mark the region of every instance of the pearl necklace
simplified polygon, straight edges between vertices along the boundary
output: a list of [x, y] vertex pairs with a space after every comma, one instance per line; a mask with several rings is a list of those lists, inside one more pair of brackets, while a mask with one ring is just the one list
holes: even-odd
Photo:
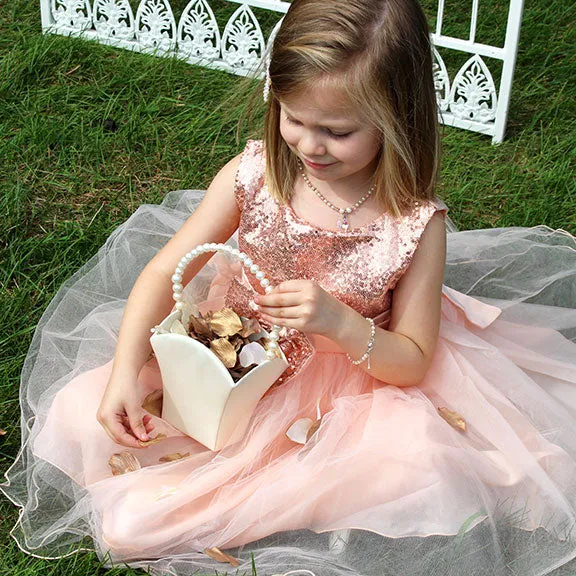
[[360, 207], [361, 204], [368, 199], [375, 189], [375, 183], [371, 186], [369, 190], [361, 199], [351, 206], [346, 208], [339, 208], [334, 205], [326, 198], [319, 191], [310, 181], [304, 171], [303, 165], [300, 159], [297, 157], [298, 166], [301, 174], [306, 183], [327, 206], [336, 211], [342, 216], [337, 222], [337, 226], [346, 232], [350, 226], [348, 219], [348, 215]]

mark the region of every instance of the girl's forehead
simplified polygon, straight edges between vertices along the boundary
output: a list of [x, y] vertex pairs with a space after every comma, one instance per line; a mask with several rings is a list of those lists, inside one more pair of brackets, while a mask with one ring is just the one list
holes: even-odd
[[283, 99], [280, 103], [282, 107], [286, 112], [294, 115], [307, 116], [322, 121], [358, 121], [360, 118], [357, 108], [352, 104], [343, 90], [332, 87], [318, 86], [310, 86], [301, 91]]

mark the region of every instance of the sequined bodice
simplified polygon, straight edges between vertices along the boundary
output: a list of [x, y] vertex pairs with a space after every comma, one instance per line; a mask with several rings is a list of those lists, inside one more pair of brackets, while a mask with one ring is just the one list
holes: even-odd
[[[426, 224], [437, 209], [447, 209], [441, 201], [419, 205], [406, 217], [398, 219], [386, 214], [381, 216], [368, 225], [343, 231], [326, 230], [310, 224], [295, 214], [291, 207], [274, 200], [269, 194], [264, 180], [265, 166], [265, 154], [262, 141], [251, 140], [247, 143], [236, 178], [235, 195], [242, 213], [238, 234], [240, 250], [248, 254], [266, 274], [272, 285], [291, 279], [313, 279], [324, 289], [365, 316], [375, 317], [390, 308], [392, 291], [409, 264]], [[253, 287], [259, 289], [255, 280]]]

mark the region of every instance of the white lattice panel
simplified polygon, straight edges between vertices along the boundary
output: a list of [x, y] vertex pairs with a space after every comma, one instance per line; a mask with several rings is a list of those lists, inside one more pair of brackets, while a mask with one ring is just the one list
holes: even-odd
[[[246, 76], [254, 73], [266, 52], [279, 26], [282, 16], [288, 9], [290, 4], [281, 0], [228, 0], [239, 6], [226, 23], [218, 22], [208, 0], [190, 0], [177, 22], [168, 0], [140, 0], [135, 16], [128, 0], [41, 0], [42, 25], [44, 32], [68, 35], [78, 35], [116, 46], [160, 56], [176, 56], [193, 64], [225, 70], [234, 74]], [[510, 0], [505, 43], [501, 48], [475, 42], [479, 0], [472, 0], [469, 35], [466, 39], [442, 35], [444, 15], [444, 0], [438, 0], [436, 28], [432, 36], [434, 47], [434, 74], [441, 121], [449, 125], [491, 135], [494, 142], [501, 142], [504, 135], [517, 50], [523, 4], [523, 0]], [[471, 54], [464, 65], [451, 76], [437, 47]], [[261, 26], [252, 8], [266, 9], [278, 13], [278, 21], [268, 39], [264, 37]], [[484, 58], [501, 60], [503, 64], [499, 89], [497, 89], [489, 68]]]

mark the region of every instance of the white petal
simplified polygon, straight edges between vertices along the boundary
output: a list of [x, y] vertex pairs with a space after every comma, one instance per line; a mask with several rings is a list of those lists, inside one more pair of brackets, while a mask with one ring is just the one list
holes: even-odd
[[297, 420], [290, 426], [286, 432], [287, 437], [291, 440], [297, 443], [305, 445], [308, 431], [313, 424], [313, 421], [309, 418], [303, 418], [298, 420]]
[[240, 352], [239, 356], [240, 364], [244, 367], [250, 366], [250, 365], [255, 363], [259, 365], [267, 360], [266, 354], [266, 350], [262, 346], [256, 342], [251, 342], [243, 346]]
[[178, 320], [174, 320], [170, 328], [170, 332], [176, 334], [185, 335], [183, 336], [188, 336], [188, 334], [183, 324]]

